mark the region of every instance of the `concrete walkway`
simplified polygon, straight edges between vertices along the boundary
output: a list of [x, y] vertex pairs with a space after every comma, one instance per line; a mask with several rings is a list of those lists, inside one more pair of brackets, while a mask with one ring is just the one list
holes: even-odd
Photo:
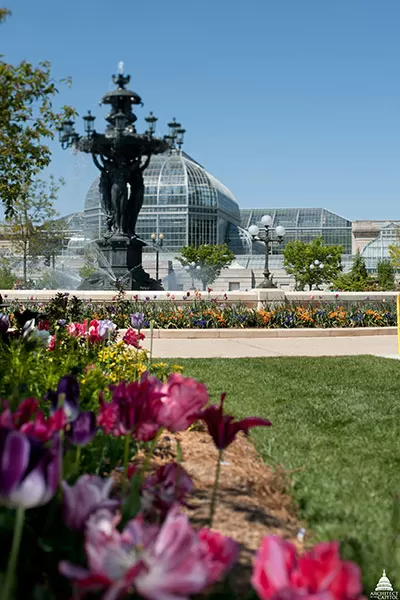
[[[302, 356], [321, 356], [372, 355], [390, 358], [397, 358], [397, 335], [375, 335], [371, 336], [284, 338], [238, 338], [216, 339], [153, 339], [153, 356], [160, 358], [209, 358], [220, 357], [224, 358], [253, 357]], [[143, 346], [149, 350], [150, 342], [146, 337]]]

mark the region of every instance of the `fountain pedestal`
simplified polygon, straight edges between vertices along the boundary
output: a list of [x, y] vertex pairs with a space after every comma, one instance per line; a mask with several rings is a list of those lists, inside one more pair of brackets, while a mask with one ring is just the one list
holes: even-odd
[[130, 239], [126, 236], [120, 235], [113, 235], [112, 237], [96, 242], [99, 248], [110, 265], [117, 280], [123, 279], [127, 281], [130, 274], [131, 284], [130, 289], [139, 291], [156, 290], [162, 290], [163, 288], [159, 282], [149, 276], [142, 266], [142, 251], [146, 243], [136, 236]]

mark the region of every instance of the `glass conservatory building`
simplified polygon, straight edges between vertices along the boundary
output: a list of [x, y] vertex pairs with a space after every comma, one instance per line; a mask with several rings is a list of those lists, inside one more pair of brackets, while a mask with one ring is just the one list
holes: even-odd
[[[151, 234], [164, 234], [162, 253], [163, 261], [172, 260], [176, 268], [180, 265], [174, 260], [184, 245], [191, 245], [227, 243], [236, 256], [236, 264], [247, 269], [262, 270], [264, 266], [265, 245], [261, 242], [253, 242], [248, 232], [249, 226], [255, 224], [261, 226], [261, 217], [267, 213], [273, 217], [272, 227], [283, 225], [286, 231], [283, 244], [271, 244], [270, 269], [282, 270], [284, 246], [290, 241], [297, 239], [308, 243], [320, 235], [325, 243], [343, 245], [343, 265], [351, 264], [352, 242], [352, 222], [324, 208], [274, 208], [240, 209], [233, 195], [227, 188], [187, 154], [175, 150], [151, 157], [149, 166], [144, 172], [145, 193], [143, 206], [139, 215], [136, 229], [138, 236], [148, 244], [144, 251], [153, 252]], [[101, 208], [99, 188], [99, 177], [90, 187], [86, 197], [81, 238], [85, 240], [100, 239], [106, 231], [105, 216]]]
[[372, 272], [376, 272], [378, 263], [384, 260], [388, 260], [390, 255], [389, 252], [389, 246], [394, 245], [398, 245], [399, 241], [400, 225], [393, 223], [391, 223], [380, 230], [378, 237], [366, 245], [361, 252], [361, 256], [365, 259], [365, 263], [368, 271]]
[[228, 229], [228, 244], [242, 264], [248, 268], [262, 268], [266, 246], [261, 242], [252, 242], [251, 237], [248, 233], [248, 228], [254, 224], [262, 228], [261, 219], [266, 213], [273, 218], [272, 229], [279, 225], [284, 226], [285, 234], [282, 244], [271, 244], [272, 264], [278, 268], [283, 262], [283, 252], [286, 244], [290, 241], [298, 239], [307, 243], [320, 236], [326, 244], [342, 245], [344, 255], [351, 255], [352, 241], [352, 222], [328, 210], [321, 208], [264, 208], [262, 209], [244, 209], [240, 210], [242, 224], [238, 227], [230, 225]]
[[[164, 252], [177, 253], [185, 245], [217, 244], [226, 242], [228, 227], [240, 227], [240, 211], [233, 195], [227, 188], [187, 154], [176, 151], [152, 156], [149, 166], [144, 172], [145, 193], [143, 206], [139, 215], [136, 229], [137, 235], [151, 246], [151, 235], [164, 233]], [[86, 238], [97, 239], [106, 231], [105, 216], [101, 208], [99, 188], [99, 177], [91, 185], [86, 197], [84, 213], [84, 233]]]

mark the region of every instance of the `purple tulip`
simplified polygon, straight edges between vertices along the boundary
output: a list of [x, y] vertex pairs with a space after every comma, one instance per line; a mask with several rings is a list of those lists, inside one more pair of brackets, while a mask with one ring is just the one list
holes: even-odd
[[66, 417], [69, 422], [74, 421], [77, 417], [79, 413], [79, 385], [77, 379], [70, 375], [60, 378], [56, 392], [49, 390], [46, 395], [46, 399], [51, 401], [52, 406], [51, 411], [53, 414], [62, 404]]
[[143, 327], [144, 321], [144, 313], [140, 312], [138, 312], [130, 315], [132, 328], [133, 327], [139, 330]]
[[0, 427], [0, 503], [12, 508], [31, 508], [44, 505], [49, 502], [55, 493], [59, 482], [61, 459], [61, 446], [58, 438], [55, 439], [51, 448], [47, 448], [35, 440], [18, 431]]
[[97, 433], [96, 420], [95, 412], [89, 411], [87, 412], [81, 412], [74, 421], [71, 422], [67, 431], [66, 434], [67, 439], [75, 446], [85, 446], [90, 443]]
[[9, 319], [7, 315], [3, 313], [0, 313], [0, 336], [6, 334], [10, 325], [10, 323]]
[[117, 327], [115, 323], [111, 320], [110, 319], [107, 319], [103, 320], [99, 320], [98, 325], [97, 334], [104, 340], [105, 340], [109, 339], [116, 329]]
[[62, 482], [63, 494], [63, 516], [66, 526], [74, 530], [82, 530], [90, 516], [96, 512], [101, 510], [114, 511], [119, 507], [120, 503], [118, 500], [110, 499], [109, 496], [113, 483], [113, 479], [102, 479], [96, 476], [86, 474], [81, 476], [73, 486], [69, 486], [65, 481]]

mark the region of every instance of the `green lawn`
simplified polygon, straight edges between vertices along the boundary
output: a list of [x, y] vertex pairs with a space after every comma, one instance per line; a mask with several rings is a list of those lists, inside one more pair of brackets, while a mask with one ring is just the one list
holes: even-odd
[[346, 542], [343, 547], [344, 554], [362, 564], [366, 591], [372, 591], [385, 567], [395, 589], [400, 589], [400, 556], [394, 545], [400, 546], [400, 527], [394, 509], [393, 495], [400, 493], [400, 361], [363, 356], [359, 357], [206, 359], [174, 360], [184, 365], [185, 373], [206, 383], [214, 399], [223, 391], [227, 392], [226, 409], [240, 417], [252, 415], [269, 417], [274, 427], [254, 430], [253, 439], [266, 462], [283, 465], [287, 469], [301, 469], [292, 475], [294, 483], [293, 494], [300, 508], [300, 514], [316, 539], [339, 539]]

